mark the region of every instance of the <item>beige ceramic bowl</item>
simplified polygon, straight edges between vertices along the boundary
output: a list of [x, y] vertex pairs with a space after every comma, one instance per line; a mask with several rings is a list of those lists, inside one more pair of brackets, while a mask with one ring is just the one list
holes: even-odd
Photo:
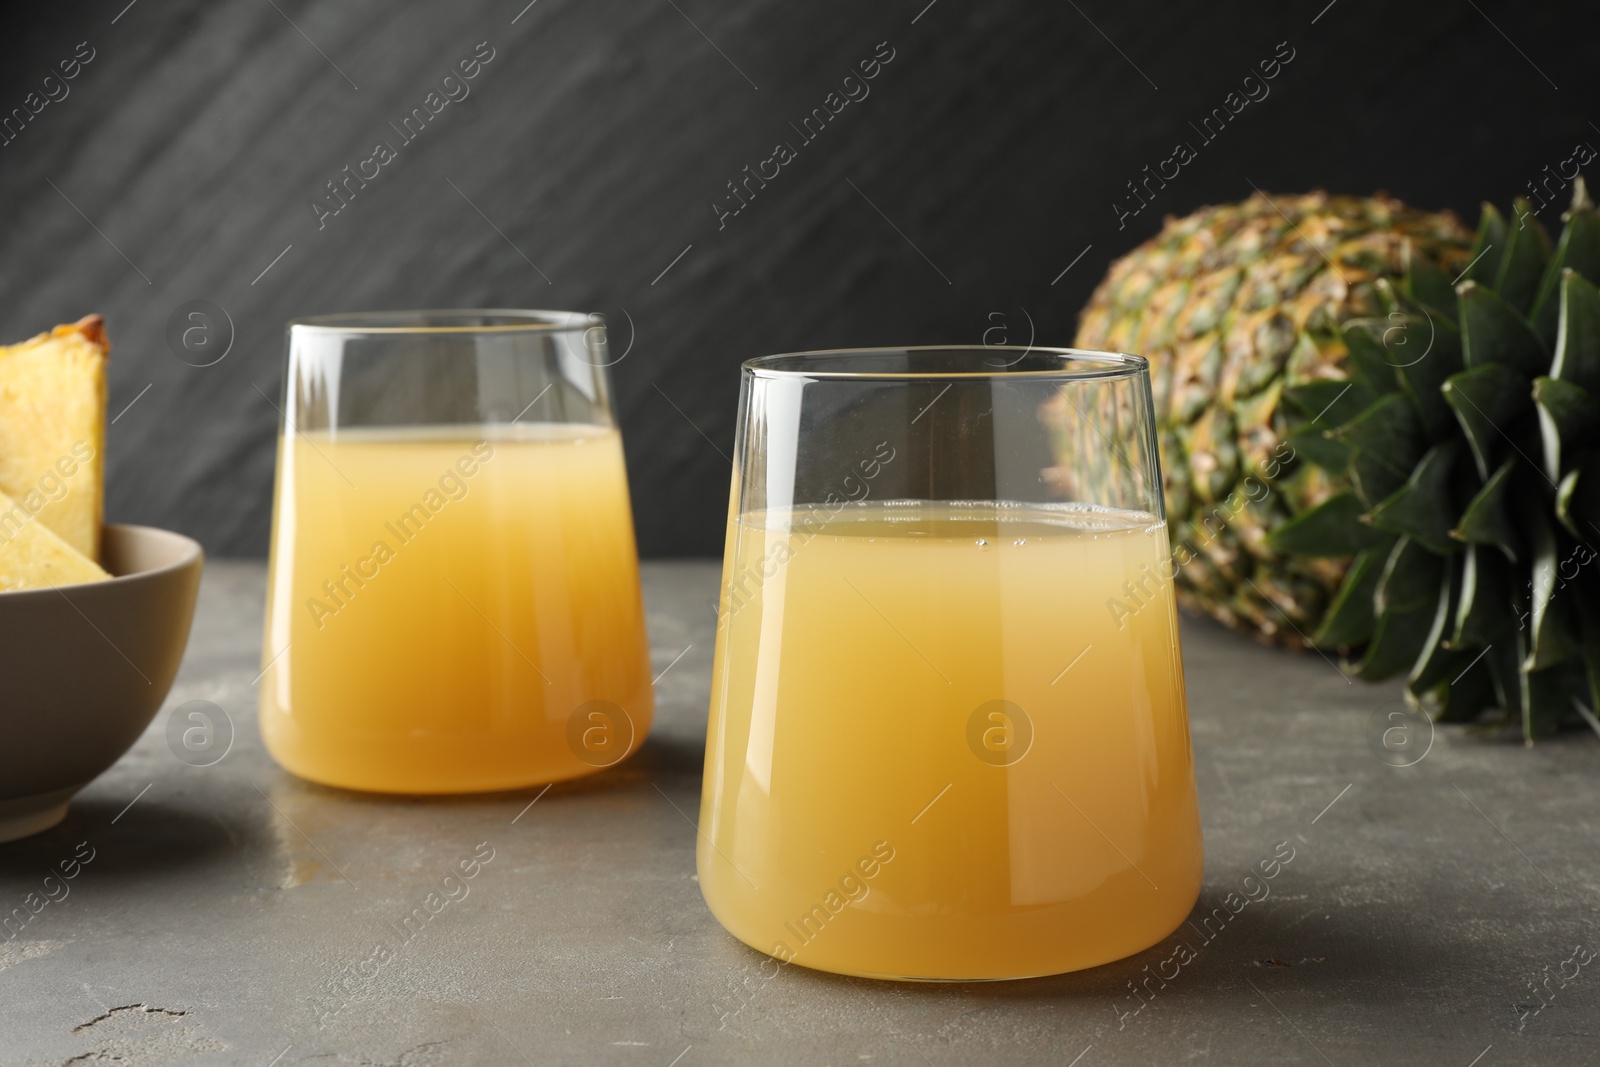
[[144, 526], [107, 525], [104, 530], [101, 564], [114, 576], [112, 580], [57, 588], [0, 593], [0, 843], [52, 827], [64, 818], [71, 797], [120, 758], [143, 732], [165, 700], [186, 648], [203, 562], [202, 548], [188, 537]]

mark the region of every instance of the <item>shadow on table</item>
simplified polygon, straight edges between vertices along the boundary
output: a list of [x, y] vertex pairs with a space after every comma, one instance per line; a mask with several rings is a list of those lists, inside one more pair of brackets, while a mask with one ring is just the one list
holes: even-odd
[[537, 804], [547, 807], [574, 802], [623, 801], [660, 790], [680, 805], [697, 806], [704, 747], [700, 743], [651, 737], [629, 759], [580, 777], [513, 790], [460, 794], [412, 794], [368, 792], [315, 783], [275, 767], [258, 785], [263, 799], [272, 803], [266, 813], [292, 821], [295, 831], [318, 843], [349, 824], [394, 826], [412, 811], [429, 816], [426, 826], [477, 823], [487, 826], [517, 817]]
[[[1225, 888], [1207, 888], [1184, 924], [1149, 949], [1127, 958], [1082, 971], [1030, 979], [981, 982], [895, 982], [845, 976], [794, 966], [782, 968], [783, 977], [801, 991], [836, 991], [893, 999], [897, 1003], [963, 1004], [969, 1007], [1072, 1002], [1091, 1009], [1102, 1005], [1113, 1030], [1129, 1025], [1144, 1012], [1196, 1000], [1213, 1007], [1219, 990], [1243, 1005], [1258, 1001], [1250, 985], [1269, 994], [1291, 979], [1297, 987], [1323, 987], [1332, 996], [1356, 983], [1368, 990], [1375, 975], [1386, 975], [1395, 982], [1435, 983], [1441, 975], [1472, 964], [1471, 946], [1438, 943], [1420, 926], [1347, 922], [1325, 927], [1323, 909], [1278, 904], [1249, 906], [1220, 928], [1201, 925], [1217, 909], [1224, 910]], [[729, 948], [753, 970], [769, 958], [728, 936]]]
[[704, 738], [683, 738], [671, 736], [654, 735], [649, 737], [636, 755], [615, 770], [636, 769], [653, 779], [691, 776], [698, 780], [703, 772], [705, 757]]
[[239, 831], [214, 816], [181, 802], [144, 798], [131, 808], [125, 800], [81, 797], [74, 800], [63, 823], [30, 837], [0, 845], [0, 874], [11, 873], [39, 877], [72, 869], [74, 861], [100, 879], [108, 875], [125, 877], [164, 876], [206, 863], [221, 854], [233, 852], [240, 843]]
[[478, 849], [503, 848], [514, 835], [533, 834], [543, 862], [597, 863], [596, 869], [611, 869], [606, 862], [595, 860], [593, 851], [631, 840], [640, 848], [655, 840], [659, 823], [638, 816], [642, 808], [660, 808], [663, 817], [674, 820], [669, 804], [692, 825], [699, 798], [699, 752], [687, 748], [650, 740], [630, 759], [581, 777], [515, 790], [467, 794], [416, 795], [364, 792], [323, 785], [298, 778], [280, 768], [269, 768], [240, 793], [255, 832], [266, 839], [259, 851], [275, 865], [270, 883], [280, 888], [335, 881], [393, 883], [427, 855], [448, 865]]
[[[680, 790], [690, 783], [680, 781], [684, 776], [693, 776], [693, 788], [697, 791], [704, 760], [704, 744], [650, 736], [634, 754], [614, 766], [598, 769], [589, 774], [548, 784], [548, 798], [571, 797], [627, 792], [653, 781], [674, 782]], [[519, 801], [523, 804], [546, 793], [545, 783], [513, 790], [457, 794], [415, 794], [371, 792], [326, 785], [302, 779], [278, 767], [270, 794], [277, 799], [282, 789], [304, 797], [361, 806], [385, 808], [419, 806], [440, 809], [479, 809], [496, 810]]]

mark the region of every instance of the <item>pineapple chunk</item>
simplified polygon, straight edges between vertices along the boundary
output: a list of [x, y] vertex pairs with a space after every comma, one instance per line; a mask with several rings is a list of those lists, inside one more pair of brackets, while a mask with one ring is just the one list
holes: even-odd
[[[107, 392], [105, 363], [109, 350], [101, 315], [89, 315], [75, 324], [63, 325], [20, 344], [0, 348], [0, 491], [92, 564], [99, 556], [103, 501], [103, 456]], [[8, 567], [0, 560], [0, 582]], [[8, 531], [0, 529], [0, 547]]]
[[109, 579], [111, 575], [93, 561], [76, 550], [41, 521], [28, 513], [23, 505], [0, 492], [0, 591], [18, 590], [85, 583]]

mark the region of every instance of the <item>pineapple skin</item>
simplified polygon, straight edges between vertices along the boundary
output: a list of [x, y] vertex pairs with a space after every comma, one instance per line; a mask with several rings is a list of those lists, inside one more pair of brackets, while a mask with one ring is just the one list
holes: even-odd
[[1265, 546], [1269, 531], [1348, 485], [1344, 480], [1297, 458], [1284, 437], [1307, 420], [1281, 403], [1284, 388], [1311, 380], [1344, 380], [1347, 351], [1336, 330], [1346, 319], [1382, 316], [1376, 281], [1403, 277], [1406, 255], [1421, 255], [1453, 275], [1469, 261], [1472, 236], [1453, 214], [1420, 211], [1382, 194], [1369, 198], [1322, 194], [1270, 196], [1259, 191], [1244, 202], [1207, 207], [1183, 218], [1168, 218], [1160, 234], [1114, 263], [1082, 313], [1075, 344], [1080, 348], [1141, 354], [1150, 362], [1179, 600], [1182, 606], [1274, 644], [1304, 649], [1338, 588], [1350, 561], [1278, 555]]

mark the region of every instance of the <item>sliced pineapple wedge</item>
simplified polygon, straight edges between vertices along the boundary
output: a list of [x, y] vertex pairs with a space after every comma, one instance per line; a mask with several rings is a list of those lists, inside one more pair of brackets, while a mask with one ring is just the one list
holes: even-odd
[[111, 575], [92, 560], [78, 551], [27, 510], [22, 503], [0, 492], [0, 591], [8, 591], [70, 585], [109, 579]]
[[[101, 315], [90, 315], [74, 324], [62, 325], [17, 345], [0, 347], [0, 492], [11, 499], [3, 513], [12, 515], [12, 505], [53, 533], [93, 568], [99, 556], [103, 506], [103, 455], [107, 396], [106, 365], [109, 348]], [[0, 529], [0, 583], [10, 568], [4, 559], [6, 530]]]

